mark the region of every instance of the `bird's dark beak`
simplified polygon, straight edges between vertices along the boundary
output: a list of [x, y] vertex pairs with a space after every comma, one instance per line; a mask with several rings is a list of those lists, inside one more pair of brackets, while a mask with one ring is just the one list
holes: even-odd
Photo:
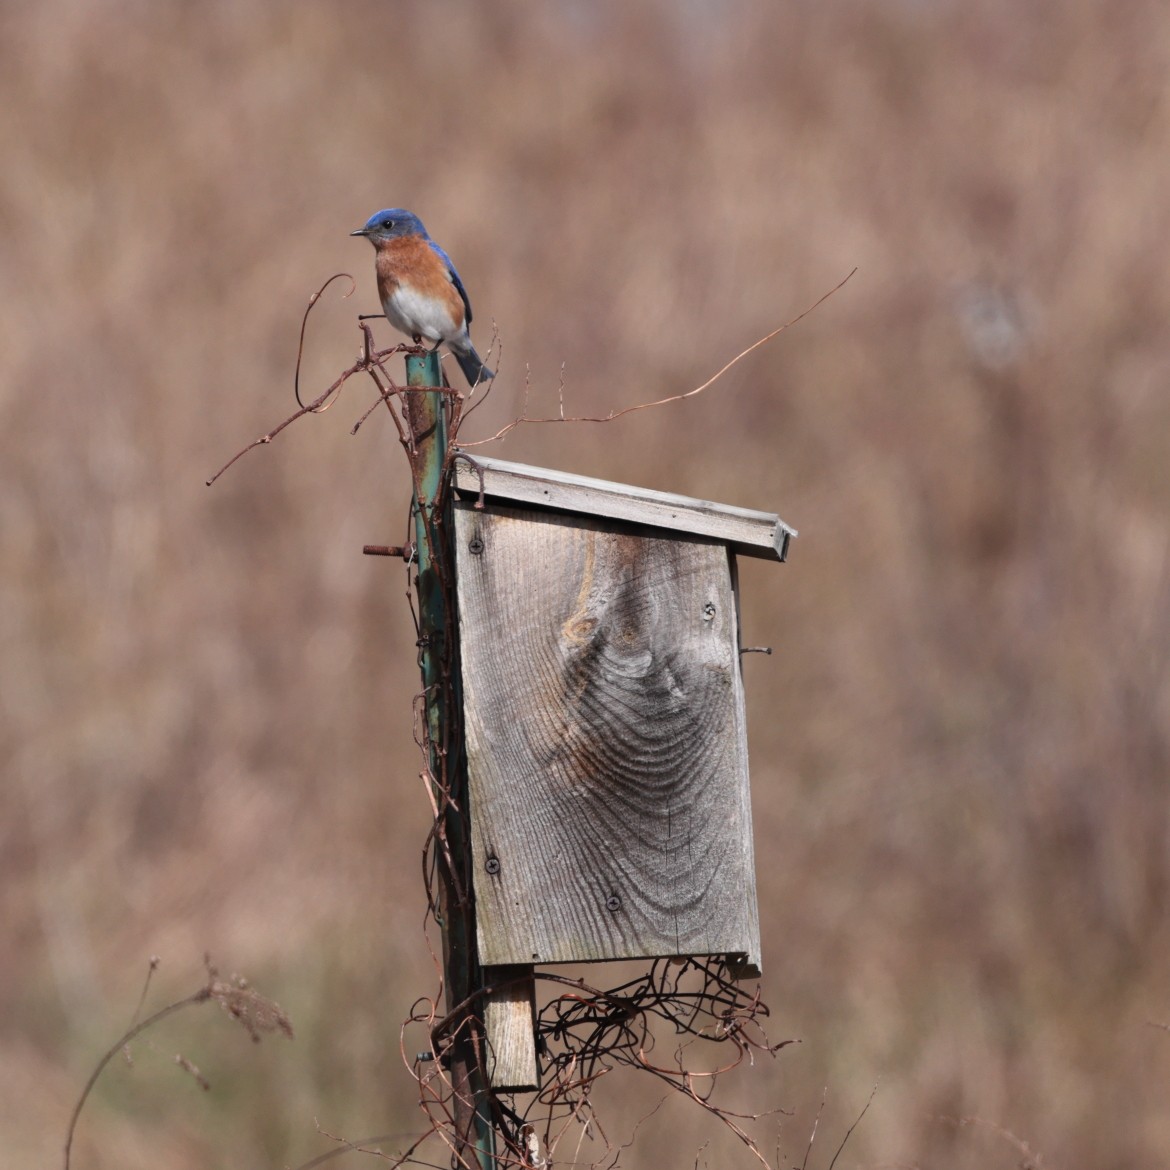
[[352, 236], [368, 236], [368, 229], [364, 227], [348, 233]]

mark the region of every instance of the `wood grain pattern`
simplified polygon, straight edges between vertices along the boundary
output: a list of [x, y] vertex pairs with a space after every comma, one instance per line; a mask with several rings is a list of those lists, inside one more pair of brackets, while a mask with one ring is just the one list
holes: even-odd
[[484, 1022], [487, 1041], [487, 1065], [489, 1082], [496, 1091], [533, 1091], [539, 1088], [535, 1038], [536, 1015], [535, 1008], [535, 988], [532, 965], [485, 968]]
[[[477, 456], [474, 463], [482, 470], [484, 496], [503, 502], [544, 506], [564, 511], [648, 525], [690, 535], [712, 537], [725, 543], [739, 554], [784, 562], [791, 540], [798, 533], [773, 514], [547, 469]], [[479, 472], [463, 460], [458, 460], [454, 471], [456, 491], [468, 496], [477, 495], [480, 488]]]
[[456, 547], [479, 948], [484, 964], [543, 963], [687, 954], [741, 954], [749, 967], [759, 965], [759, 947], [743, 700], [728, 552], [724, 545], [583, 517], [493, 505], [481, 512], [465, 501], [456, 504]]

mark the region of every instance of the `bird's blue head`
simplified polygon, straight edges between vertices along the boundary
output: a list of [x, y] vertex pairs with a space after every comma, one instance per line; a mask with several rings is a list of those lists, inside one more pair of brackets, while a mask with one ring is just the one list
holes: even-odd
[[354, 236], [364, 236], [376, 246], [381, 242], [400, 237], [415, 235], [427, 237], [427, 232], [420, 219], [409, 211], [399, 208], [380, 210], [371, 217], [364, 226], [350, 234]]

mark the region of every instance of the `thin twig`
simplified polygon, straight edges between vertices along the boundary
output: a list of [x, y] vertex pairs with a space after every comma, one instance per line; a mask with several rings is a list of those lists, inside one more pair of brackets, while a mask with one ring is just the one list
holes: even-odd
[[[294, 395], [299, 406], [304, 406], [299, 393], [299, 378], [303, 354], [305, 333], [309, 314], [326, 289], [336, 280], [344, 277], [349, 280], [351, 286], [348, 292], [344, 293], [342, 299], [348, 299], [356, 290], [356, 283], [353, 277], [347, 273], [336, 273], [327, 280], [310, 298], [303, 315], [299, 338], [297, 356], [294, 375]], [[321, 406], [321, 410], [327, 409], [327, 406]]]
[[132, 1027], [104, 1054], [91, 1073], [71, 1114], [64, 1150], [64, 1169], [69, 1170], [72, 1145], [76, 1127], [81, 1112], [99, 1077], [114, 1056], [141, 1033], [167, 1017], [189, 1006], [205, 1002], [211, 998], [212, 991], [210, 983], [186, 998], [166, 1006]]
[[827, 1084], [823, 1090], [822, 1099], [815, 1117], [807, 1149], [801, 1164], [800, 1170], [806, 1170], [807, 1162], [813, 1146], [820, 1119], [824, 1108], [827, 1097]]
[[877, 1091], [877, 1085], [875, 1084], [865, 1105], [856, 1119], [849, 1127], [840, 1145], [834, 1155], [829, 1165], [828, 1170], [833, 1170], [840, 1155], [848, 1141], [854, 1130], [863, 1118], [868, 1110]]
[[633, 412], [662, 406], [693, 397], [705, 391], [741, 360], [807, 316], [847, 283], [856, 272], [855, 267], [847, 276], [802, 312], [740, 352], [704, 383], [686, 392], [612, 411], [602, 416], [578, 416], [566, 417], [563, 412], [563, 367], [561, 387], [559, 391], [560, 413], [553, 417], [532, 418], [524, 416], [514, 419], [488, 438], [471, 442], [461, 440], [460, 445], [465, 448], [483, 445], [500, 439], [521, 424], [570, 423], [602, 423], [609, 422]]
[[242, 449], [206, 481], [206, 486], [210, 486], [244, 455], [256, 447], [270, 443], [273, 439], [293, 422], [309, 413], [318, 413], [321, 406], [337, 391], [341, 388], [348, 379], [365, 368], [365, 361], [360, 359], [331, 384], [329, 388], [310, 404], [301, 408], [267, 433], [254, 440]]
[[[293, 1034], [292, 1024], [278, 1006], [250, 988], [244, 980], [235, 977], [230, 981], [221, 981], [209, 955], [204, 960], [208, 981], [193, 994], [160, 1009], [147, 1018], [129, 1028], [101, 1058], [91, 1073], [71, 1114], [64, 1149], [64, 1168], [69, 1170], [72, 1145], [80, 1114], [99, 1077], [114, 1056], [139, 1035], [162, 1020], [189, 1006], [215, 1000], [247, 1031], [254, 1041], [259, 1041], [261, 1032], [280, 1031], [291, 1038]], [[189, 1063], [179, 1056], [178, 1063], [206, 1088], [204, 1077]], [[152, 970], [158, 963], [152, 958]]]
[[[324, 1137], [338, 1144], [339, 1148], [322, 1154], [301, 1165], [297, 1170], [308, 1170], [336, 1157], [352, 1152], [370, 1154], [391, 1162], [391, 1168], [404, 1165], [411, 1159], [414, 1151], [435, 1135], [433, 1130], [428, 1131], [420, 1136], [401, 1154], [388, 1155], [371, 1143], [396, 1140], [402, 1136], [397, 1134], [377, 1135], [355, 1141], [334, 1135], [325, 1130], [317, 1122], [316, 1130]], [[412, 1164], [443, 1170], [443, 1167], [436, 1163], [414, 1161]]]
[[940, 1119], [961, 1128], [971, 1126], [984, 1128], [1002, 1138], [1011, 1145], [1022, 1155], [1021, 1170], [1041, 1170], [1043, 1163], [1041, 1156], [1025, 1141], [1002, 1126], [977, 1116], [969, 1116], [957, 1117], [942, 1115]]

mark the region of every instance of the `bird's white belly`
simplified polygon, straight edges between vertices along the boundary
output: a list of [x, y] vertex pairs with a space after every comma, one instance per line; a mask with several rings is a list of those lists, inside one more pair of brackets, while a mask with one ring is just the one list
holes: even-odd
[[393, 326], [409, 336], [419, 335], [433, 342], [449, 337], [455, 332], [454, 323], [442, 303], [432, 298], [420, 295], [399, 285], [383, 304], [385, 315]]

